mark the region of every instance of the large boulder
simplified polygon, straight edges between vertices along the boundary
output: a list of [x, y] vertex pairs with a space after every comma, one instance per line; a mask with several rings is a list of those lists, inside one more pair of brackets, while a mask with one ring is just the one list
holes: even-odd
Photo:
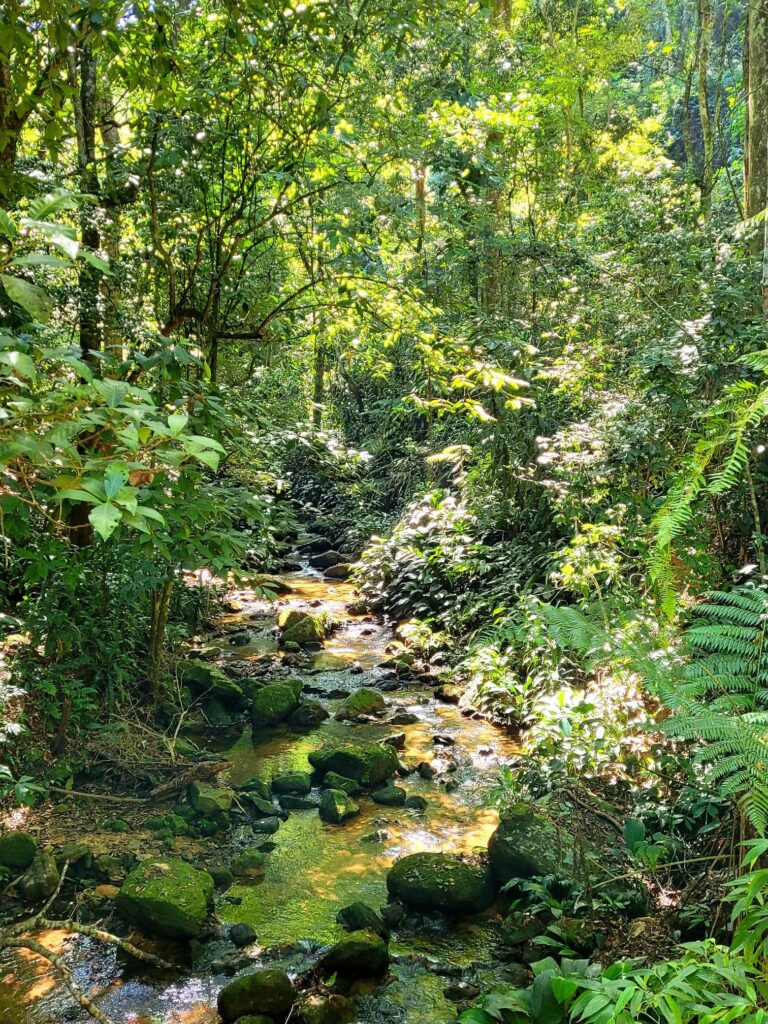
[[366, 787], [370, 787], [391, 777], [398, 770], [399, 762], [397, 752], [390, 745], [366, 744], [348, 744], [346, 745], [330, 745], [309, 754], [309, 762], [322, 776], [331, 771], [355, 781]]
[[387, 887], [390, 895], [412, 908], [424, 911], [437, 910], [449, 914], [472, 913], [482, 911], [491, 905], [495, 897], [495, 889], [489, 868], [472, 866], [452, 855], [439, 853], [416, 853], [402, 858], [395, 863], [387, 878]]
[[36, 853], [36, 841], [30, 834], [23, 831], [11, 831], [0, 835], [0, 866], [16, 871], [23, 871], [31, 865]]
[[[302, 1024], [347, 1024], [354, 1019], [356, 1015], [353, 1001], [337, 993], [328, 994], [313, 994], [306, 997], [299, 1006], [299, 1012], [298, 1021]], [[242, 1020], [237, 1024], [243, 1024]]]
[[226, 985], [219, 993], [217, 1003], [218, 1011], [225, 1022], [231, 1022], [250, 1014], [263, 1015], [282, 1022], [291, 1010], [294, 1000], [294, 990], [289, 977], [285, 972], [277, 969], [266, 969], [243, 975]]
[[360, 813], [360, 808], [346, 793], [340, 790], [326, 789], [322, 794], [319, 806], [319, 815], [323, 821], [333, 824], [340, 824]]
[[177, 663], [176, 669], [179, 680], [182, 684], [188, 686], [197, 695], [204, 694], [209, 697], [216, 698], [224, 704], [232, 704], [237, 705], [241, 703], [244, 695], [242, 689], [236, 681], [232, 679], [216, 666], [197, 659], [186, 659]]
[[255, 729], [267, 728], [278, 724], [286, 720], [298, 707], [298, 698], [297, 687], [290, 682], [269, 684], [254, 692], [251, 713], [252, 724]]
[[316, 700], [307, 700], [302, 702], [294, 712], [289, 716], [288, 721], [291, 726], [303, 729], [309, 729], [317, 727], [324, 721], [330, 717], [329, 713], [322, 703]]
[[189, 787], [188, 791], [190, 802], [198, 813], [205, 816], [214, 816], [219, 813], [229, 813], [235, 798], [235, 793], [231, 790], [218, 788], [204, 783], [194, 782]]
[[343, 700], [334, 717], [339, 721], [352, 720], [361, 715], [374, 715], [381, 714], [385, 708], [385, 700], [380, 691], [366, 688], [360, 688]]
[[130, 921], [149, 933], [180, 938], [194, 937], [199, 933], [211, 907], [214, 883], [210, 875], [178, 859], [150, 859], [142, 862], [126, 879], [116, 900], [117, 909]]
[[340, 790], [346, 793], [350, 796], [357, 796], [363, 792], [363, 788], [359, 782], [341, 775], [332, 771], [326, 774], [322, 781], [322, 786], [326, 788]]
[[351, 574], [353, 568], [351, 563], [341, 562], [326, 569], [324, 573], [324, 578], [335, 580], [347, 580]]
[[498, 885], [502, 886], [513, 880], [558, 873], [561, 869], [563, 858], [559, 854], [562, 844], [558, 831], [552, 822], [532, 805], [525, 802], [519, 802], [502, 813], [499, 825], [489, 840], [489, 861]]
[[379, 976], [385, 972], [389, 964], [389, 955], [386, 943], [376, 932], [369, 930], [353, 931], [335, 944], [323, 958], [322, 965], [325, 970], [337, 973], [344, 978], [363, 978]]
[[279, 794], [289, 794], [302, 796], [306, 796], [311, 790], [311, 778], [309, 774], [302, 772], [291, 772], [273, 777], [271, 785], [274, 793]]

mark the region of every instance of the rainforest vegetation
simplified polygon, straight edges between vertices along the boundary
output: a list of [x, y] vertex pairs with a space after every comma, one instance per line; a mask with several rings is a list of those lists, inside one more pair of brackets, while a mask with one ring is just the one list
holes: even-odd
[[115, 0], [5, 0], [0, 13], [0, 1019], [11, 1024], [98, 1020], [105, 1024], [447, 1024], [768, 1023], [768, 0]]

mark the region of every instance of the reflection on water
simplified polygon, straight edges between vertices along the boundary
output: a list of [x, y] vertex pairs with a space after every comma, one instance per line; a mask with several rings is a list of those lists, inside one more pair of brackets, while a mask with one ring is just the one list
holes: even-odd
[[[388, 693], [386, 718], [403, 710], [419, 717], [410, 725], [388, 724], [386, 720], [352, 725], [331, 718], [310, 733], [300, 734], [283, 727], [253, 738], [248, 729], [226, 755], [233, 764], [230, 780], [234, 785], [255, 776], [268, 780], [283, 771], [309, 771], [308, 754], [326, 742], [351, 740], [376, 742], [394, 733], [406, 734], [401, 760], [411, 768], [426, 760], [456, 786], [449, 792], [443, 783], [412, 774], [397, 782], [410, 793], [423, 796], [429, 804], [425, 812], [377, 805], [367, 795], [357, 799], [362, 813], [341, 827], [323, 824], [316, 811], [293, 811], [278, 832], [262, 883], [232, 888], [230, 895], [242, 900], [238, 905], [223, 901], [216, 910], [223, 921], [253, 923], [260, 940], [256, 949], [306, 940], [327, 944], [341, 933], [334, 919], [339, 908], [358, 899], [377, 907], [386, 901], [386, 872], [396, 857], [423, 850], [470, 853], [485, 847], [498, 819], [494, 811], [484, 806], [487, 790], [494, 784], [497, 764], [514, 754], [512, 743], [490, 723], [463, 717], [457, 708], [435, 702], [430, 689], [409, 684], [409, 688]], [[78, 982], [115, 1021], [128, 1024], [211, 1024], [216, 1020], [215, 995], [225, 979], [208, 974], [178, 979], [119, 964], [113, 949], [58, 933], [46, 938], [65, 954]], [[303, 675], [308, 692], [318, 695], [333, 713], [340, 699], [324, 696], [375, 683], [391, 634], [384, 626], [347, 613], [344, 606], [355, 597], [350, 583], [330, 583], [312, 572], [286, 577], [292, 592], [280, 599], [280, 607], [324, 609], [342, 624]], [[58, 987], [51, 967], [32, 954], [0, 958], [0, 1021], [4, 1024], [47, 1024], [88, 1019]], [[390, 1020], [410, 1024], [429, 1024], [448, 1020], [454, 1010], [441, 994], [445, 981], [427, 971], [398, 964], [385, 989], [362, 1000], [359, 1021]], [[442, 922], [428, 921], [392, 940], [394, 954], [416, 954], [453, 965], [489, 959], [495, 939], [493, 920], [463, 922], [448, 929]], [[277, 646], [272, 634], [276, 606], [240, 590], [243, 611], [228, 617], [230, 622], [248, 627], [252, 641], [246, 646], [225, 649], [222, 657], [259, 658]], [[432, 738], [439, 733], [455, 743], [436, 747]], [[355, 662], [364, 670], [353, 675], [347, 667]]]

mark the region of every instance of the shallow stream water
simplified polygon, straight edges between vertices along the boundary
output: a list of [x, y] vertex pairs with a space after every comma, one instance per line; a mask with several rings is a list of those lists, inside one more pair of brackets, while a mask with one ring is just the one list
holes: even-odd
[[[439, 771], [448, 755], [458, 766], [447, 776], [458, 784], [450, 790], [442, 783], [411, 775], [399, 784], [429, 801], [426, 812], [379, 806], [367, 797], [360, 798], [361, 814], [340, 827], [322, 823], [316, 811], [293, 811], [275, 836], [276, 848], [269, 854], [266, 875], [260, 884], [233, 887], [228, 894], [241, 902], [218, 901], [216, 913], [223, 923], [243, 921], [254, 925], [259, 941], [247, 951], [256, 964], [268, 954], [275, 964], [275, 946], [285, 950], [277, 961], [296, 974], [310, 965], [320, 947], [338, 939], [342, 933], [335, 920], [338, 909], [358, 899], [377, 908], [386, 901], [386, 872], [397, 857], [419, 851], [468, 852], [485, 847], [498, 819], [486, 805], [488, 791], [495, 783], [498, 766], [514, 755], [513, 745], [501, 730], [479, 719], [464, 717], [457, 707], [436, 701], [431, 687], [409, 682], [401, 689], [386, 693], [387, 709], [382, 720], [359, 725], [329, 719], [312, 732], [298, 733], [284, 726], [254, 737], [247, 728], [225, 755], [233, 764], [230, 780], [235, 785], [256, 775], [267, 780], [286, 770], [309, 770], [307, 755], [331, 739], [377, 741], [395, 733], [405, 733], [406, 745], [400, 756], [407, 763], [432, 762]], [[284, 577], [292, 592], [270, 604], [246, 589], [236, 595], [243, 608], [227, 616], [227, 625], [248, 629], [249, 644], [235, 647], [222, 640], [221, 662], [272, 659], [277, 647], [273, 634], [277, 613], [286, 607], [329, 612], [340, 626], [309, 665], [290, 672], [305, 679], [305, 689], [333, 713], [340, 700], [333, 692], [375, 685], [393, 633], [387, 626], [348, 613], [354, 594], [350, 585], [326, 580], [309, 570]], [[392, 969], [385, 984], [360, 1000], [357, 1024], [443, 1024], [455, 1015], [455, 1007], [442, 994], [449, 977], [463, 971], [478, 981], [504, 982], [504, 970], [494, 959], [497, 919], [494, 912], [458, 925], [425, 917], [391, 939]], [[122, 1024], [207, 1024], [217, 1021], [214, 997], [227, 978], [201, 966], [177, 977], [128, 964], [109, 947], [59, 934], [42, 938], [61, 951], [78, 982], [113, 1020]], [[5, 1024], [56, 1024], [89, 1020], [57, 983], [50, 967], [33, 955], [0, 955], [0, 1023]], [[402, 710], [419, 716], [415, 724], [396, 725], [387, 721]], [[454, 741], [448, 747], [433, 744], [436, 733]]]

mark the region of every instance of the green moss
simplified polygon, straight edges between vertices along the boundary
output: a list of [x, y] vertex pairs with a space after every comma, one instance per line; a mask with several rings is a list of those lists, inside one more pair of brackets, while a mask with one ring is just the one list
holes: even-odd
[[360, 809], [347, 794], [339, 790], [327, 789], [322, 792], [319, 808], [319, 815], [322, 820], [334, 824], [341, 824], [346, 820], [360, 813]]
[[385, 780], [394, 774], [400, 765], [396, 751], [390, 745], [367, 744], [350, 744], [341, 746], [329, 746], [309, 754], [309, 763], [325, 776], [328, 772], [335, 772], [346, 778], [352, 779], [365, 787], [369, 787]]
[[177, 674], [180, 681], [189, 686], [198, 694], [204, 693], [209, 697], [214, 697], [226, 703], [236, 703], [242, 700], [243, 692], [239, 684], [214, 665], [201, 660], [189, 659], [177, 663]]
[[336, 720], [350, 720], [362, 715], [373, 715], [381, 713], [385, 707], [385, 699], [379, 691], [362, 687], [353, 693], [343, 701], [335, 715]]
[[252, 724], [255, 729], [259, 729], [274, 726], [284, 721], [298, 706], [296, 687], [286, 683], [277, 683], [265, 686], [254, 693], [251, 714]]
[[0, 866], [15, 870], [24, 870], [31, 864], [35, 856], [36, 848], [35, 839], [28, 833], [21, 831], [14, 831], [0, 835]]
[[477, 912], [487, 908], [494, 901], [495, 889], [490, 871], [484, 867], [474, 867], [451, 855], [436, 853], [417, 853], [399, 859], [390, 871], [386, 882], [390, 894], [407, 905], [420, 910], [437, 910], [449, 913]]
[[386, 943], [377, 933], [371, 930], [363, 930], [352, 932], [333, 946], [323, 959], [324, 970], [333, 971], [346, 978], [373, 977], [383, 974], [387, 969], [389, 962], [389, 955]]
[[218, 1010], [225, 1022], [236, 1021], [249, 1014], [261, 1015], [283, 1020], [290, 1011], [294, 1000], [293, 986], [287, 974], [283, 971], [275, 969], [267, 969], [244, 975], [227, 984], [219, 993], [217, 1003]]
[[116, 900], [117, 909], [130, 921], [149, 932], [172, 937], [192, 937], [198, 934], [208, 914], [212, 899], [214, 884], [210, 875], [180, 860], [145, 860], [127, 877]]

